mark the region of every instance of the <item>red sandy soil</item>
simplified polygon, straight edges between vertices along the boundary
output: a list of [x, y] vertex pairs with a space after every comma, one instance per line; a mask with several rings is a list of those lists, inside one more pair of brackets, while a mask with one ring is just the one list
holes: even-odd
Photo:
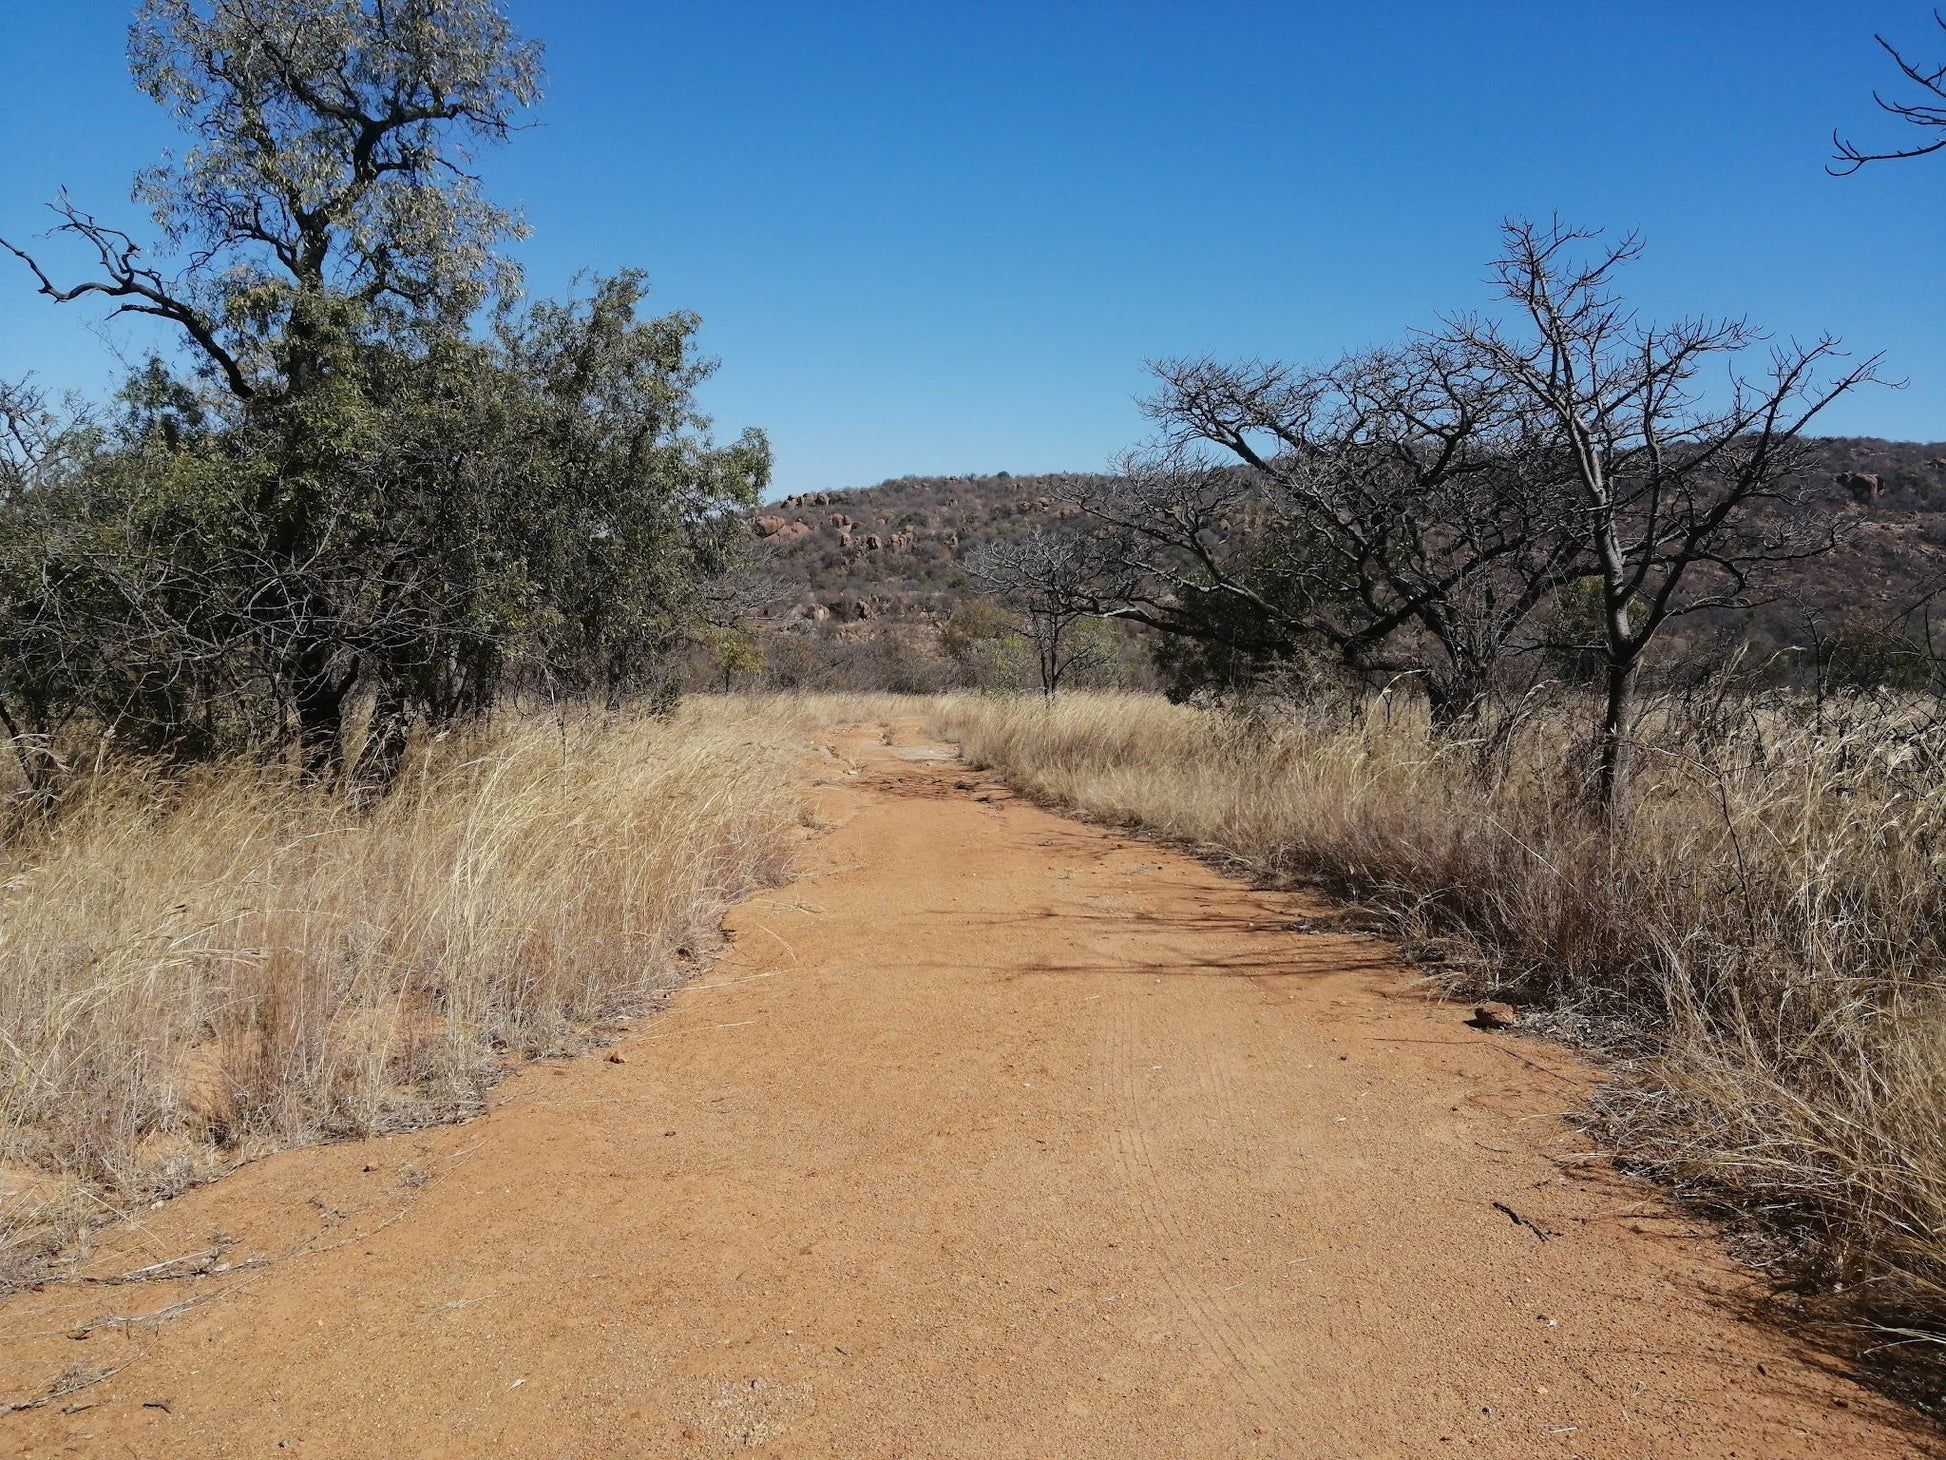
[[108, 1241], [89, 1270], [106, 1277], [222, 1245], [229, 1273], [28, 1293], [0, 1309], [0, 1400], [31, 1398], [63, 1374], [74, 1392], [0, 1419], [0, 1453], [24, 1456], [1043, 1457], [1777, 1457], [1929, 1454], [1922, 1430], [1748, 1312], [1755, 1291], [1713, 1238], [1583, 1152], [1568, 1120], [1593, 1076], [1556, 1047], [1468, 1028], [1464, 1010], [1426, 1000], [1378, 939], [1291, 927], [1326, 910], [1297, 896], [1249, 890], [1191, 859], [1049, 814], [936, 757], [909, 725], [842, 733], [825, 762], [827, 834], [807, 845], [801, 879], [736, 911], [731, 953], [605, 1059], [531, 1067], [500, 1086], [492, 1113], [466, 1126], [283, 1154], [150, 1212]]

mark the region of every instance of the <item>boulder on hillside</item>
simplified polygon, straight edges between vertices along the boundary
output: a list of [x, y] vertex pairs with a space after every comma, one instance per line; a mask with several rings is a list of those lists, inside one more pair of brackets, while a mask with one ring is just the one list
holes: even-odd
[[1881, 498], [1883, 490], [1882, 481], [1880, 474], [1854, 471], [1838, 473], [1835, 479], [1839, 485], [1849, 491], [1858, 503], [1868, 503]]

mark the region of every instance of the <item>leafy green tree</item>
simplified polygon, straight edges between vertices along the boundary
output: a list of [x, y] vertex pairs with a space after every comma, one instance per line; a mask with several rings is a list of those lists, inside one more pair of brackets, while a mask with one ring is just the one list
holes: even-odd
[[[100, 299], [178, 327], [190, 370], [153, 361], [129, 386], [121, 429], [81, 482], [15, 512], [10, 528], [27, 571], [6, 636], [21, 666], [38, 646], [51, 684], [120, 735], [177, 754], [294, 742], [312, 775], [341, 776], [353, 704], [369, 706], [366, 774], [382, 783], [395, 770], [411, 725], [481, 713], [509, 688], [616, 696], [660, 683], [694, 616], [699, 582], [726, 567], [770, 466], [760, 432], [718, 449], [693, 400], [711, 365], [694, 352], [695, 316], [645, 317], [639, 273], [596, 279], [581, 298], [515, 306], [516, 272], [498, 249], [521, 231], [517, 216], [487, 200], [470, 168], [473, 147], [506, 138], [539, 92], [539, 52], [486, 0], [145, 0], [130, 34], [134, 77], [195, 139], [181, 158], [137, 177], [155, 235], [143, 243], [61, 199], [57, 235], [92, 254], [95, 277], [60, 286], [40, 260], [7, 243], [54, 300]], [[471, 327], [493, 305], [490, 330]]]
[[26, 529], [27, 522], [46, 515], [48, 504], [71, 496], [97, 455], [100, 432], [95, 420], [72, 403], [61, 409], [30, 382], [0, 382], [0, 636], [0, 719], [26, 786], [38, 799], [50, 796], [62, 767], [54, 742], [73, 706], [62, 692], [63, 626], [37, 621], [32, 611], [41, 595], [43, 565], [34, 549], [41, 534]]
[[716, 631], [711, 650], [711, 663], [722, 676], [723, 691], [727, 694], [732, 688], [736, 676], [761, 672], [766, 662], [762, 646], [753, 633], [746, 628], [740, 626]]
[[337, 556], [385, 432], [373, 375], [428, 335], [451, 334], [510, 273], [496, 248], [517, 220], [486, 201], [467, 165], [471, 143], [503, 138], [539, 90], [539, 47], [521, 41], [489, 0], [144, 0], [130, 31], [129, 56], [136, 84], [175, 116], [194, 141], [181, 158], [138, 174], [134, 194], [148, 205], [156, 236], [148, 246], [61, 197], [57, 233], [92, 252], [95, 277], [61, 287], [36, 258], [9, 242], [46, 294], [62, 303], [97, 295], [117, 302], [113, 313], [155, 316], [180, 328], [202, 380], [231, 399], [217, 454], [161, 464], [143, 484], [179, 507], [144, 536], [184, 550], [192, 577], [218, 562], [255, 558], [252, 591], [223, 605], [250, 619], [240, 627], [264, 651], [273, 694], [289, 712], [308, 767], [319, 773], [340, 767], [344, 704], [357, 678], [356, 655], [337, 614]]
[[1015, 616], [989, 599], [970, 599], [959, 604], [938, 631], [940, 652], [957, 667], [965, 682], [982, 689], [1020, 682], [1028, 671], [1022, 628]]
[[238, 399], [306, 397], [342, 365], [345, 330], [412, 327], [460, 319], [515, 278], [497, 245], [521, 231], [517, 217], [487, 201], [469, 167], [472, 145], [505, 139], [540, 89], [540, 47], [518, 39], [492, 0], [144, 0], [130, 29], [129, 56], [134, 79], [194, 140], [182, 157], [137, 174], [134, 195], [148, 205], [155, 236], [146, 244], [61, 197], [57, 232], [91, 255], [96, 277], [62, 287], [22, 248], [4, 244], [31, 267], [43, 293], [61, 302], [96, 295], [116, 301], [115, 312], [154, 316], [178, 326], [193, 344], [203, 367]]

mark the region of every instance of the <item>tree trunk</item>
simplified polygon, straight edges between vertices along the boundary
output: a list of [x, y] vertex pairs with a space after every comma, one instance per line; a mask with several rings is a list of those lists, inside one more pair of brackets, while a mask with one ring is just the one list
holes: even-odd
[[1627, 734], [1633, 706], [1634, 684], [1639, 661], [1635, 656], [1611, 659], [1606, 667], [1603, 717], [1598, 746], [1597, 802], [1610, 821], [1619, 819], [1626, 790], [1626, 762]]
[[0, 697], [0, 718], [15, 754], [32, 803], [43, 808], [54, 802], [59, 762], [52, 749], [49, 734], [25, 732], [4, 699]]
[[1424, 686], [1432, 729], [1439, 734], [1447, 734], [1476, 723], [1485, 702], [1486, 694], [1485, 674], [1460, 669], [1445, 680], [1433, 675], [1424, 676]]
[[400, 775], [409, 737], [409, 716], [403, 695], [392, 685], [380, 689], [376, 695], [365, 745], [359, 764], [358, 791], [361, 796], [374, 799], [388, 793]]
[[292, 696], [302, 770], [306, 779], [323, 785], [337, 782], [344, 772], [342, 709], [353, 675], [334, 676], [330, 671], [328, 646], [317, 645], [300, 652]]

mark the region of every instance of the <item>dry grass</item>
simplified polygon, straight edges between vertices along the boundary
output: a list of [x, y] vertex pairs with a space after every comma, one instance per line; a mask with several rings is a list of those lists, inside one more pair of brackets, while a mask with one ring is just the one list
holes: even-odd
[[1847, 1319], [1876, 1325], [1867, 1341], [1933, 1356], [1946, 1329], [1946, 883], [1946, 742], [1873, 713], [1811, 726], [1784, 707], [1741, 706], [1709, 723], [1666, 716], [1647, 732], [1633, 817], [1620, 838], [1586, 815], [1579, 727], [1538, 719], [1493, 747], [1435, 742], [1408, 710], [1380, 705], [1337, 721], [1191, 710], [1146, 697], [829, 696], [692, 699], [678, 717], [516, 721], [422, 752], [400, 791], [368, 814], [241, 765], [174, 782], [128, 770], [95, 778], [48, 831], [0, 851], [0, 1255], [20, 1274], [91, 1221], [277, 1146], [454, 1118], [470, 1112], [512, 1059], [574, 1051], [680, 978], [730, 899], [783, 873], [807, 788], [792, 766], [806, 729], [924, 713], [972, 759], [1049, 802], [1202, 845], [1269, 879], [1314, 881], [1384, 917], [1413, 955], [1459, 990], [1505, 993], [1602, 1041], [1619, 1057], [1597, 1120], [1626, 1160], [1770, 1233], [1773, 1258]]
[[1862, 706], [1850, 720], [1813, 726], [1786, 706], [1718, 705], [1712, 718], [1658, 716], [1645, 731], [1634, 808], [1624, 835], [1613, 836], [1585, 810], [1581, 726], [1561, 716], [1526, 727], [1498, 749], [1437, 743], [1405, 710], [1379, 705], [1334, 724], [1200, 711], [1138, 696], [1071, 695], [1057, 704], [960, 696], [934, 703], [933, 719], [975, 761], [1050, 802], [1206, 845], [1271, 878], [1315, 881], [1374, 910], [1457, 990], [1505, 994], [1578, 1027], [1620, 1056], [1597, 1122], [1626, 1161], [1768, 1232], [1771, 1259], [1845, 1321], [1875, 1325], [1866, 1342], [1937, 1356], [1946, 1317], [1946, 886], [1946, 749], [1937, 733]]
[[480, 1107], [486, 1087], [511, 1060], [585, 1048], [605, 1020], [637, 1009], [707, 950], [722, 907], [753, 886], [782, 876], [806, 805], [796, 713], [742, 703], [687, 706], [680, 716], [513, 720], [421, 753], [397, 793], [366, 814], [265, 769], [233, 764], [172, 782], [136, 770], [104, 773], [82, 788], [50, 828], [0, 851], [0, 1255], [17, 1276], [124, 1203], [171, 1191], [264, 1149], [455, 1118]]

